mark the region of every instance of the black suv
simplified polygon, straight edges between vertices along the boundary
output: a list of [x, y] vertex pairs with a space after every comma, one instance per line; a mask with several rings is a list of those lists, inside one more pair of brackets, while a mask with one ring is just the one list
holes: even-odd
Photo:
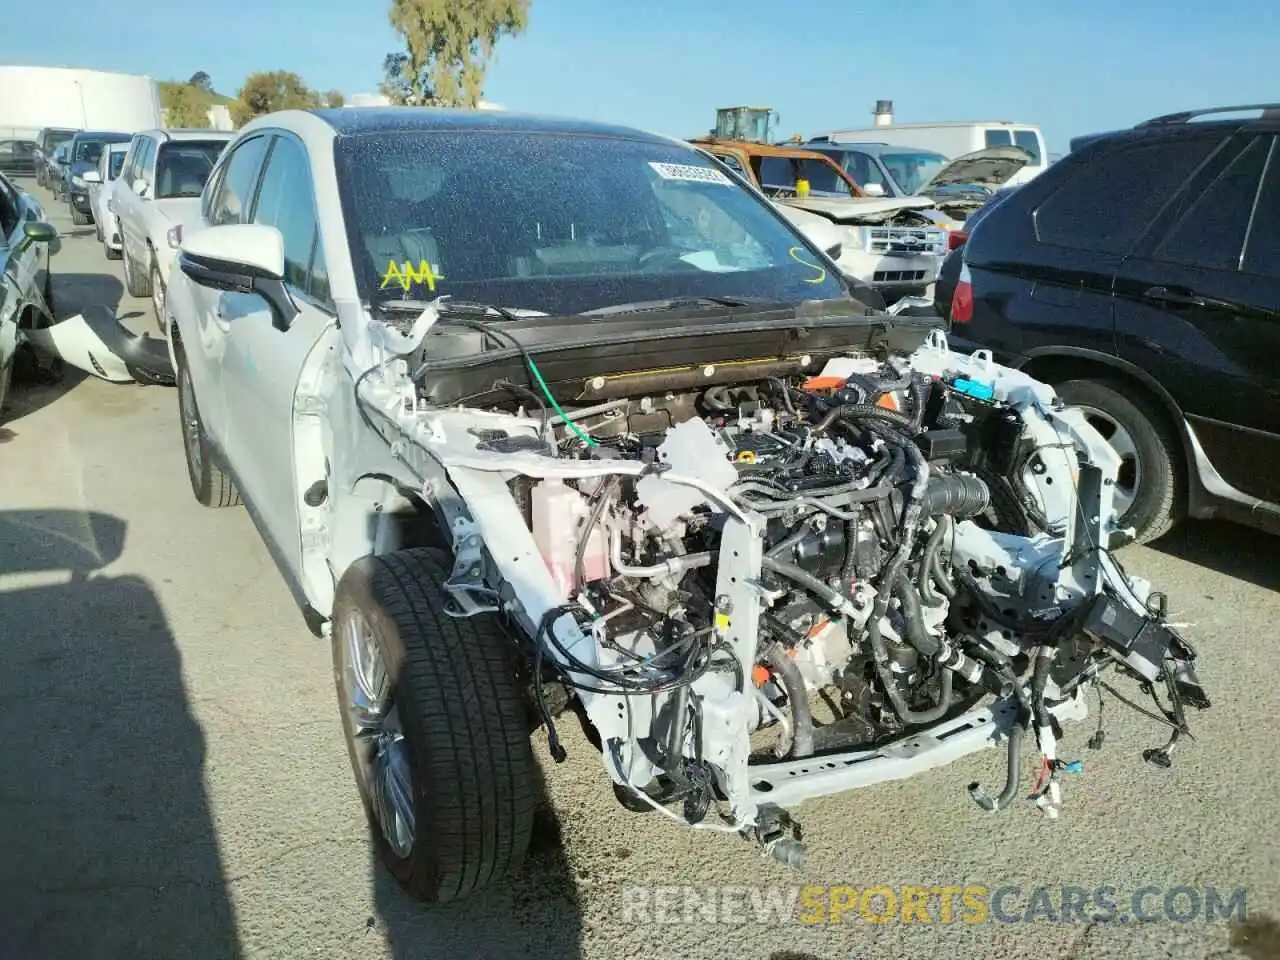
[[[1156, 118], [1131, 129], [1073, 140], [1073, 152], [984, 211], [980, 223], [952, 258], [963, 257], [955, 287], [940, 279], [938, 302], [951, 321], [949, 338], [958, 350], [990, 349], [997, 359], [1054, 385], [1066, 402], [1081, 409], [1120, 453], [1123, 463], [1116, 493], [1122, 525], [1135, 528], [1140, 542], [1158, 538], [1182, 516], [1222, 516], [1280, 533], [1280, 103], [1185, 112]], [[1222, 115], [1246, 113], [1251, 119], [1225, 119]]]

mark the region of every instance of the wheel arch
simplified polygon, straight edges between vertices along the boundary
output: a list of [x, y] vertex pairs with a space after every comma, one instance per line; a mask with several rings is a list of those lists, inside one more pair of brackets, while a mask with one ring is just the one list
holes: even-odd
[[1030, 351], [1019, 358], [1015, 365], [1027, 374], [1051, 385], [1071, 379], [1104, 379], [1120, 382], [1137, 390], [1165, 419], [1165, 424], [1178, 439], [1180, 450], [1187, 510], [1193, 515], [1200, 515], [1208, 497], [1200, 481], [1193, 445], [1181, 407], [1169, 392], [1145, 370], [1116, 356], [1089, 349], [1068, 347], [1047, 347]]

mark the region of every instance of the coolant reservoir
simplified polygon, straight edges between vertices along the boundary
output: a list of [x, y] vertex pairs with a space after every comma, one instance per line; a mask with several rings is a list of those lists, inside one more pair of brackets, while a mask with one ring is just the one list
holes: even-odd
[[[576, 587], [576, 551], [589, 510], [587, 499], [579, 492], [569, 487], [560, 479], [550, 478], [535, 486], [531, 492], [532, 532], [536, 544], [557, 586], [560, 598], [565, 600]], [[585, 575], [588, 581], [606, 578], [609, 574], [606, 532], [599, 522], [588, 539], [583, 559]]]

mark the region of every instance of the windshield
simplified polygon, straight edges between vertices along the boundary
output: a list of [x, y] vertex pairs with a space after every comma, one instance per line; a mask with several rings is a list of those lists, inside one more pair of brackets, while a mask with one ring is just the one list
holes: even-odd
[[854, 195], [849, 183], [840, 174], [835, 164], [809, 158], [768, 156], [759, 160], [761, 184], [767, 195], [781, 194], [790, 196], [796, 194], [796, 183], [800, 180], [808, 181], [810, 195], [848, 198]]
[[340, 191], [361, 294], [375, 300], [391, 297], [418, 299], [438, 295], [565, 315], [637, 301], [692, 297], [746, 297], [788, 302], [845, 297], [843, 285], [815, 260], [816, 255], [758, 196], [738, 186], [700, 154], [677, 145], [617, 138], [504, 131], [463, 133], [411, 132], [340, 138], [335, 149]]
[[949, 162], [945, 156], [935, 152], [921, 151], [886, 153], [881, 155], [880, 159], [895, 181], [907, 195], [915, 194]]
[[108, 157], [108, 179], [114, 179], [118, 178], [122, 170], [127, 151], [122, 150], [111, 152]]
[[160, 145], [156, 166], [156, 199], [166, 199], [199, 197], [215, 162], [226, 144], [222, 141], [170, 141]]
[[97, 140], [78, 140], [74, 147], [74, 155], [71, 160], [76, 163], [97, 164], [105, 145], [105, 141]]
[[47, 135], [47, 142], [51, 151], [55, 150], [59, 147], [69, 142], [74, 136], [74, 131], [69, 131], [65, 132], [52, 132]]

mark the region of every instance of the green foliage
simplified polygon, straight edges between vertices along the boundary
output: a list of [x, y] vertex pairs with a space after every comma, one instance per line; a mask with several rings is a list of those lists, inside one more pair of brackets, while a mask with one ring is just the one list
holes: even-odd
[[[392, 0], [389, 17], [392, 25], [404, 40], [406, 49], [402, 54], [389, 54], [384, 63], [384, 92], [398, 102], [470, 107], [476, 106], [482, 95], [485, 75], [497, 43], [502, 37], [521, 33], [527, 25], [530, 0]], [[397, 68], [402, 87], [393, 81], [388, 89], [389, 68]]]
[[[394, 104], [403, 105], [413, 102], [415, 94], [414, 86], [409, 76], [409, 55], [402, 52], [392, 52], [385, 56], [383, 64], [383, 78], [379, 84], [379, 92], [390, 99]], [[434, 98], [429, 96], [427, 102]]]
[[210, 126], [208, 112], [212, 102], [208, 94], [200, 88], [186, 84], [174, 83], [165, 83], [160, 86], [161, 102], [167, 127], [178, 127], [206, 128]]
[[231, 107], [235, 123], [239, 126], [258, 116], [277, 111], [291, 109], [310, 109], [320, 106], [320, 94], [308, 87], [297, 74], [287, 71], [273, 71], [252, 73], [246, 79]]
[[329, 107], [342, 107], [345, 103], [345, 97], [339, 90], [329, 90], [323, 97], [324, 104]]
[[196, 71], [188, 81], [188, 85], [197, 89], [211, 96], [214, 92], [211, 79], [208, 73], [204, 71]]

